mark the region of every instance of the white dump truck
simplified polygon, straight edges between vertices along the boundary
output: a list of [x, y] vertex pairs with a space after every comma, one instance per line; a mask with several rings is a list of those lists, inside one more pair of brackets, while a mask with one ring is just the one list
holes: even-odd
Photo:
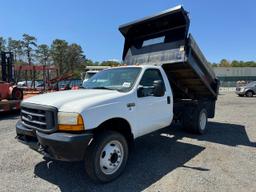
[[125, 168], [132, 144], [136, 138], [168, 126], [174, 121], [180, 122], [185, 129], [195, 133], [204, 134], [207, 128], [207, 119], [214, 117], [216, 100], [218, 93], [219, 83], [214, 73], [193, 39], [188, 33], [189, 25], [189, 19], [186, 11], [180, 6], [150, 17], [124, 25], [119, 28], [125, 39], [123, 54], [123, 59], [127, 66], [111, 68], [99, 72], [86, 81], [83, 89], [57, 92], [40, 95], [24, 100], [21, 105], [21, 120], [16, 124], [17, 139], [30, 146], [49, 158], [66, 161], [84, 161], [85, 169], [89, 176], [94, 180], [102, 182], [110, 182], [119, 176]]

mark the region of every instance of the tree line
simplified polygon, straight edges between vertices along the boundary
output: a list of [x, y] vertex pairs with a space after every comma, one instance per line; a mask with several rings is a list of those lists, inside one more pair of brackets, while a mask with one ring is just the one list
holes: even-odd
[[223, 59], [218, 63], [212, 63], [212, 66], [215, 67], [256, 67], [256, 62], [254, 61], [236, 61], [238, 60], [229, 61], [225, 59]]
[[[61, 39], [57, 39], [53, 40], [50, 46], [46, 44], [37, 44], [37, 38], [31, 35], [27, 34], [23, 34], [21, 39], [14, 39], [10, 37], [6, 39], [0, 36], [0, 52], [5, 51], [12, 52], [14, 56], [14, 65], [34, 65], [55, 66], [58, 71], [58, 75], [71, 72], [74, 74], [74, 77], [80, 77], [80, 73], [85, 70], [85, 66], [90, 65], [108, 65], [115, 66], [120, 64], [119, 62], [113, 61], [94, 62], [91, 60], [87, 59], [82, 48], [79, 44], [75, 43], [69, 43], [66, 41]], [[29, 76], [32, 77], [32, 70]]]

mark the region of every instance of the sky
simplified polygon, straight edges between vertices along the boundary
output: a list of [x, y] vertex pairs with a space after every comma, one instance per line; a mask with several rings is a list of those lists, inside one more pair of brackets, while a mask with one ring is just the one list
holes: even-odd
[[196, 40], [207, 59], [211, 62], [218, 62], [222, 59], [235, 60], [256, 61], [256, 0], [250, 0], [166, 0], [82, 0], [27, 0], [23, 1], [17, 0], [0, 0], [0, 36], [6, 38], [11, 37], [15, 39], [21, 39], [23, 32], [37, 37], [38, 44], [47, 43], [49, 46], [53, 40], [57, 38], [66, 40], [70, 43], [77, 43], [81, 45], [87, 58], [97, 61], [109, 60], [116, 59], [121, 60], [124, 39], [118, 30], [119, 25], [151, 15], [180, 4], [189, 12], [190, 22], [190, 31]]

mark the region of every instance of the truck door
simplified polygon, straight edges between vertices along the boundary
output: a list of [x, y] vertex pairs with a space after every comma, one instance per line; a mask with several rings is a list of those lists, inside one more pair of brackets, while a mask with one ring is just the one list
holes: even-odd
[[[138, 127], [138, 135], [142, 135], [153, 131], [170, 125], [172, 118], [172, 109], [170, 103], [170, 93], [166, 89], [161, 73], [159, 69], [146, 69], [140, 81], [138, 91], [140, 88], [143, 92], [142, 96], [137, 94], [136, 110], [137, 108], [138, 117], [137, 121]], [[154, 86], [154, 82], [161, 81], [161, 85], [164, 90], [163, 95], [159, 96], [154, 96], [153, 92]]]

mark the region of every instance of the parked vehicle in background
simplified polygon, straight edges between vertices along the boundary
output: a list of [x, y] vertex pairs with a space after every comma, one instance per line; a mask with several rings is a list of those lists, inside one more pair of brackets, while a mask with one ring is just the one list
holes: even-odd
[[85, 75], [84, 81], [86, 81], [94, 75], [100, 71], [87, 71]]
[[85, 74], [85, 75], [83, 82], [83, 86], [87, 80], [88, 82], [88, 78], [89, 79], [97, 73], [100, 71], [95, 71], [97, 70], [93, 71], [87, 71]]
[[23, 91], [15, 85], [14, 79], [13, 66], [13, 53], [11, 52], [0, 52], [0, 70], [1, 74], [0, 85], [0, 112], [5, 112], [7, 111], [19, 109], [21, 100], [23, 99]]
[[[33, 81], [29, 80], [27, 81], [20, 81], [17, 83], [17, 87], [21, 88], [22, 89], [32, 89], [34, 88]], [[36, 81], [34, 83], [35, 85], [35, 89], [42, 90], [44, 87], [44, 82], [42, 81]]]
[[170, 125], [173, 121], [181, 123], [186, 130], [203, 135], [206, 131], [208, 118], [213, 118], [215, 114], [215, 104], [218, 96], [219, 82], [212, 69], [200, 50], [192, 36], [188, 35], [189, 21], [187, 13], [183, 7], [179, 6], [154, 16], [122, 26], [118, 28], [125, 38], [125, 43], [123, 53], [123, 59], [127, 66], [106, 69], [94, 75], [85, 82], [83, 90], [55, 92], [29, 98], [22, 103], [21, 110], [21, 119], [16, 125], [17, 139], [31, 147], [36, 146], [36, 150], [48, 157], [59, 160], [68, 161], [84, 161], [86, 171], [93, 180], [103, 182], [112, 181], [122, 173], [126, 165], [134, 139]]
[[256, 94], [256, 81], [252, 81], [254, 82], [251, 82], [244, 86], [238, 87], [236, 88], [236, 92], [235, 92], [238, 96], [243, 97], [243, 96], [252, 97]]

